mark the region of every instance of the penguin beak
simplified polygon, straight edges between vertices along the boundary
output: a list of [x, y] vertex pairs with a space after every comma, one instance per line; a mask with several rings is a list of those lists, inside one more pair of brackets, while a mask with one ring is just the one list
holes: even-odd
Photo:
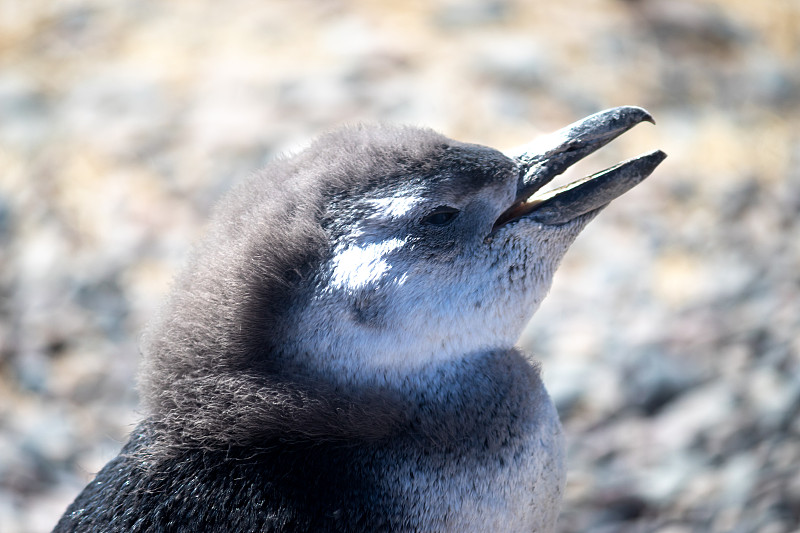
[[566, 223], [582, 215], [602, 208], [646, 178], [667, 157], [664, 152], [657, 150], [623, 162], [610, 168], [559, 188], [543, 193], [539, 192], [543, 186], [565, 171], [568, 167], [607, 144], [641, 122], [655, 123], [651, 115], [640, 107], [626, 106], [614, 108], [597, 113], [526, 145], [505, 153], [518, 162], [520, 174], [515, 201], [495, 222], [494, 229], [521, 218], [526, 217], [545, 225], [558, 225]]

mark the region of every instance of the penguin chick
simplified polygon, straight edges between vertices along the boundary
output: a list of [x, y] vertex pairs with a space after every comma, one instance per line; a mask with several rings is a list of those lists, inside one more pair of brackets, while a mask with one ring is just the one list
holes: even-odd
[[561, 428], [536, 366], [513, 345], [548, 290], [556, 266], [578, 233], [606, 204], [648, 176], [666, 155], [657, 150], [551, 192], [540, 193], [543, 186], [578, 160], [650, 117], [642, 108], [622, 107], [598, 113], [507, 155], [487, 147], [456, 142], [427, 129], [384, 126], [350, 127], [322, 136], [301, 153], [275, 161], [233, 190], [216, 210], [207, 237], [200, 243], [163, 309], [145, 335], [140, 386], [145, 415], [118, 457], [109, 462], [68, 508], [54, 531], [270, 531], [279, 532], [454, 531], [553, 531], [566, 475]]

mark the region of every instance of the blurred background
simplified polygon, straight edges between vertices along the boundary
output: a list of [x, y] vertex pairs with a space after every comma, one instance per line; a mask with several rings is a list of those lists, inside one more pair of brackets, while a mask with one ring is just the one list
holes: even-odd
[[216, 199], [234, 183], [276, 155], [338, 125], [360, 121], [389, 121], [431, 126], [456, 139], [508, 149], [601, 109], [631, 103], [649, 108], [659, 125], [641, 125], [570, 172], [572, 179], [657, 147], [670, 155], [651, 178], [612, 205], [582, 234], [565, 260], [550, 295], [520, 341], [543, 364], [544, 377], [561, 413], [569, 442], [570, 470], [560, 530], [564, 532], [791, 532], [800, 524], [800, 41], [799, 0], [494, 0], [488, 1], [212, 0], [0, 0], [0, 532], [49, 532], [71, 499], [119, 449], [138, 418], [135, 384], [140, 331], [159, 304]]

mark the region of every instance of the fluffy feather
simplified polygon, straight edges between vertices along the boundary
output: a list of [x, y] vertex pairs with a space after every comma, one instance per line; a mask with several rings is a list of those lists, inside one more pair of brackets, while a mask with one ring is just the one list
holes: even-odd
[[[518, 174], [516, 163], [490, 148], [455, 142], [427, 129], [361, 126], [327, 134], [299, 154], [276, 161], [232, 191], [215, 212], [207, 237], [199, 244], [164, 308], [143, 337], [144, 361], [139, 381], [146, 416], [119, 457], [107, 465], [69, 508], [55, 531], [282, 531], [549, 530], [555, 521], [564, 475], [560, 425], [534, 365], [511, 346], [544, 295], [561, 256], [590, 216], [553, 229], [521, 220], [486, 239], [498, 215], [514, 200]], [[424, 215], [442, 204], [459, 206], [457, 223], [441, 227], [423, 224]]]

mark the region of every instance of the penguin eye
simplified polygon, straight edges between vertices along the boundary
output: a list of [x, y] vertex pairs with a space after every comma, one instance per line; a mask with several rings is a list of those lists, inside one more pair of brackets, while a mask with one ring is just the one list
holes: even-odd
[[421, 219], [421, 223], [424, 224], [439, 225], [439, 226], [447, 224], [453, 220], [458, 214], [460, 210], [447, 206], [439, 206], [430, 213]]

